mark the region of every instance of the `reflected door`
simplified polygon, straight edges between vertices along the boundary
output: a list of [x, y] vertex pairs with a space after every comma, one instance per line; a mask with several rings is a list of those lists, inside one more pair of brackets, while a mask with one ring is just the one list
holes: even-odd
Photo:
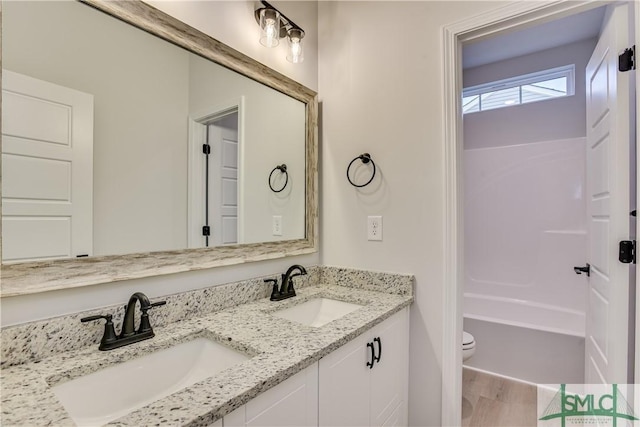
[[89, 94], [3, 69], [2, 110], [2, 262], [33, 261], [92, 255], [93, 129], [93, 96]]
[[211, 169], [209, 191], [209, 210], [212, 222], [211, 231], [211, 242], [214, 246], [241, 243], [238, 238], [238, 129], [237, 112], [208, 125], [208, 142], [211, 147]]

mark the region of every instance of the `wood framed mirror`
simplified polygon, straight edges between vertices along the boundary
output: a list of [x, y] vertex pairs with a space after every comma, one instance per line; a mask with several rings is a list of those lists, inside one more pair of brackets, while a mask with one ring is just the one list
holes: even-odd
[[[3, 114], [2, 119], [2, 198], [3, 204], [1, 297], [13, 296], [202, 269], [317, 252], [317, 93], [180, 21], [140, 1], [85, 0], [81, 2], [6, 2], [2, 7]], [[78, 185], [70, 182], [85, 170], [64, 155], [57, 159], [47, 145], [43, 158], [34, 154], [43, 140], [58, 148], [79, 134], [91, 139], [89, 169]], [[237, 162], [219, 167], [201, 156], [214, 136], [235, 125], [236, 141], [220, 135], [219, 157]], [[24, 111], [32, 87], [55, 93], [64, 92], [60, 102], [47, 100], [46, 106]], [[33, 123], [50, 123], [43, 110], [51, 110], [51, 117], [62, 117], [63, 126], [55, 126], [54, 137], [44, 137]], [[37, 27], [39, 19], [48, 19], [45, 36], [17, 21], [22, 13]], [[78, 17], [76, 24], [62, 23], [57, 34], [51, 27], [55, 14]], [[67, 213], [72, 202], [84, 202], [89, 217], [73, 217]], [[287, 191], [273, 193], [268, 177], [281, 181], [272, 184]], [[70, 230], [93, 240], [77, 243]], [[271, 176], [273, 169], [286, 163], [288, 183], [281, 169]], [[84, 116], [93, 127], [77, 125]], [[225, 169], [237, 169], [235, 177], [225, 175]], [[93, 110], [81, 112], [90, 99]], [[90, 196], [78, 196], [83, 185]], [[235, 212], [228, 200], [236, 198]], [[224, 151], [225, 146], [237, 147], [235, 151]], [[12, 44], [15, 39], [32, 45]], [[130, 121], [142, 126], [129, 129]], [[46, 9], [31, 10], [36, 3]], [[204, 227], [209, 227], [209, 236], [203, 236]], [[116, 97], [120, 92], [130, 97], [125, 99]], [[117, 54], [117, 62], [107, 53]]]

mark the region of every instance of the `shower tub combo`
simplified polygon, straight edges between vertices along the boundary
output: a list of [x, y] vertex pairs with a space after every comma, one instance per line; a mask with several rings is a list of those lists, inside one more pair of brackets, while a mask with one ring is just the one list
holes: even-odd
[[587, 246], [585, 187], [586, 142], [584, 137], [487, 148], [464, 150], [465, 178], [465, 255], [464, 330], [472, 334], [476, 343], [475, 355], [464, 362], [466, 366], [533, 383], [582, 383], [584, 376], [584, 347], [587, 280], [586, 275], [576, 275], [572, 267], [584, 265], [587, 260]]
[[584, 378], [584, 333], [585, 317], [584, 313], [559, 307], [534, 303], [521, 300], [486, 296], [466, 293], [464, 297], [464, 330], [472, 334], [476, 342], [476, 350], [474, 356], [465, 362], [465, 366], [537, 384], [572, 383], [582, 383]]

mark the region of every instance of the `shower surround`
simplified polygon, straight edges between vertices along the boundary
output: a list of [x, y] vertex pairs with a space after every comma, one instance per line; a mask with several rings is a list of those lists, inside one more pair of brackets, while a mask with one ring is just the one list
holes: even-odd
[[586, 264], [588, 236], [586, 231], [585, 172], [586, 162], [585, 137], [515, 145], [464, 150], [465, 228], [465, 288], [464, 303], [465, 329], [475, 336], [477, 344], [476, 355], [467, 362], [468, 366], [523, 380], [538, 383], [582, 382], [583, 368], [587, 276], [575, 274], [573, 267]]

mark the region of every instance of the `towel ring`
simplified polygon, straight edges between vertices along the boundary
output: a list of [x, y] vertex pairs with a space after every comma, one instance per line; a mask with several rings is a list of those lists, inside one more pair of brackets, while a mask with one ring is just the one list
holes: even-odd
[[[369, 153], [363, 153], [363, 154], [353, 159], [349, 164], [347, 168], [347, 178], [350, 184], [356, 187], [360, 188], [366, 186], [372, 182], [375, 176], [376, 172], [376, 167], [375, 163], [371, 157]], [[354, 162], [359, 159], [364, 164], [371, 163], [373, 170], [371, 177], [366, 183], [359, 185], [354, 183], [351, 179], [349, 175], [350, 169]]]
[[[276, 193], [282, 192], [285, 188], [287, 186], [289, 177], [288, 175], [286, 163], [275, 167], [271, 172], [268, 179], [268, 183], [271, 190]], [[281, 171], [280, 172], [285, 174], [285, 182], [281, 189], [278, 190], [274, 189], [271, 183], [273, 173], [277, 170]]]

